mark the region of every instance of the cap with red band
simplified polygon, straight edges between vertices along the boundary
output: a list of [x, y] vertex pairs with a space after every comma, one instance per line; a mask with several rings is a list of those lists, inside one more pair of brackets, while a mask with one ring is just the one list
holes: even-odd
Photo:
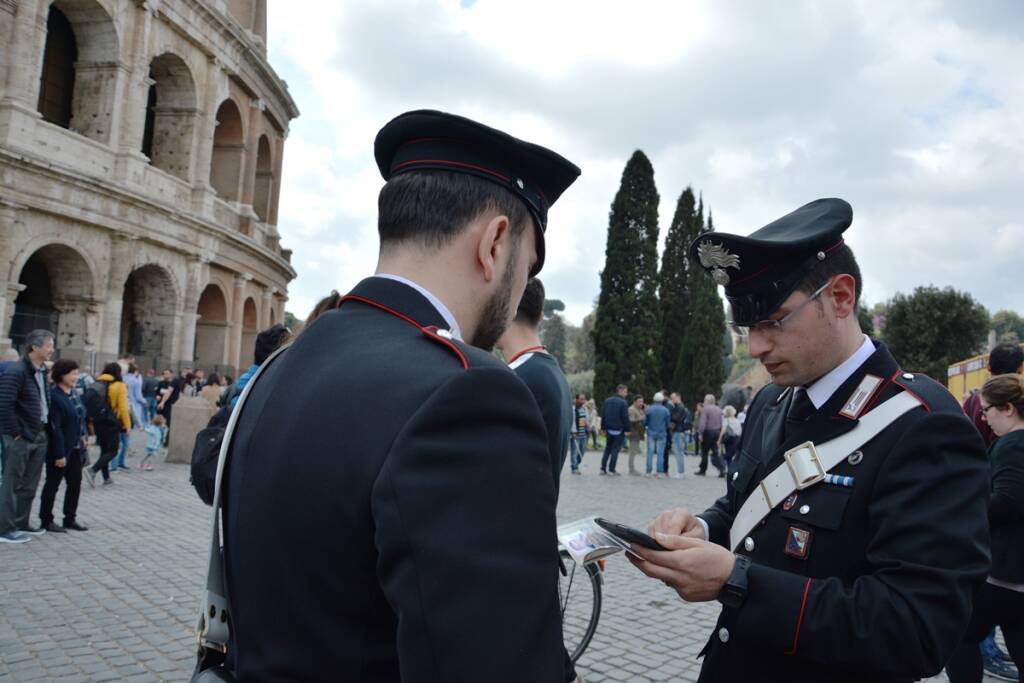
[[405, 113], [392, 120], [380, 130], [375, 141], [375, 156], [378, 167], [385, 180], [402, 173], [420, 170], [443, 170], [473, 175], [503, 187], [524, 202], [534, 220], [537, 240], [537, 263], [531, 275], [537, 275], [544, 261], [544, 234], [546, 230], [548, 209], [579, 176], [580, 169], [557, 153], [538, 145], [520, 140], [508, 134], [463, 117], [432, 110], [418, 110]]

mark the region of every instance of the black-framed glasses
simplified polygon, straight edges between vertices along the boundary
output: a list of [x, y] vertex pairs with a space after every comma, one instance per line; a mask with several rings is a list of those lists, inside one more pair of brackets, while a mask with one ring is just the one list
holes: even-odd
[[786, 315], [777, 320], [768, 319], [760, 321], [748, 326], [738, 324], [733, 321], [728, 322], [730, 327], [738, 336], [747, 337], [752, 329], [765, 333], [781, 332], [785, 323], [794, 317], [802, 309], [820, 296], [831, 283], [831, 279], [810, 295], [810, 297], [800, 304]]
[[1003, 407], [998, 405], [990, 405], [986, 406], [984, 405], [980, 405], [980, 411], [981, 417], [987, 421], [987, 414], [990, 409], [994, 408], [998, 408]]

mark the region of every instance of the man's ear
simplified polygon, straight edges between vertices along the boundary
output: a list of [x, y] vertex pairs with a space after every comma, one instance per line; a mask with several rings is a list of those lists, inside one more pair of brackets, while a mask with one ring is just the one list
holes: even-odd
[[483, 271], [484, 279], [488, 282], [497, 277], [498, 272], [497, 263], [499, 250], [505, 248], [507, 240], [502, 239], [509, 233], [509, 221], [506, 215], [498, 214], [489, 219], [482, 230], [477, 247], [477, 257]]
[[836, 312], [837, 317], [842, 319], [854, 314], [856, 307], [856, 279], [851, 275], [845, 273], [835, 276], [830, 286], [829, 290]]

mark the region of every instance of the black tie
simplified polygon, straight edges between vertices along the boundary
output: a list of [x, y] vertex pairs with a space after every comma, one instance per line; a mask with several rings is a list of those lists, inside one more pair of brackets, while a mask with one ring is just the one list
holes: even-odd
[[811, 417], [816, 410], [815, 406], [808, 396], [807, 391], [802, 388], [794, 388], [794, 395], [791, 401], [786, 417], [786, 439], [796, 429], [797, 429]]

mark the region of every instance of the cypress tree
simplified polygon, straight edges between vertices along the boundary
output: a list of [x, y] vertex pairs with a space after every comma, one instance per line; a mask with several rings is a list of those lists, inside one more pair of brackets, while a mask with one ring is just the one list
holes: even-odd
[[687, 280], [690, 263], [687, 252], [690, 243], [699, 233], [703, 226], [698, 221], [695, 197], [692, 188], [688, 186], [680, 195], [672, 222], [668, 230], [659, 279], [659, 301], [661, 322], [659, 379], [662, 386], [667, 386], [674, 378], [688, 316], [688, 303]]
[[[685, 333], [680, 351], [678, 364], [672, 385], [686, 397], [689, 404], [701, 400], [708, 393], [719, 396], [724, 379], [723, 336], [725, 332], [725, 318], [722, 302], [716, 285], [703, 269], [695, 265], [688, 270], [689, 313]], [[707, 229], [700, 234], [714, 232], [713, 220], [709, 213]]]
[[637, 150], [626, 164], [620, 186], [611, 207], [607, 240], [605, 266], [601, 274], [601, 286], [593, 335], [595, 355], [594, 393], [599, 398], [610, 395], [618, 383], [626, 383], [633, 391], [651, 393], [657, 385], [657, 357], [658, 328], [657, 277], [658, 195], [654, 181], [653, 167], [643, 152]]

